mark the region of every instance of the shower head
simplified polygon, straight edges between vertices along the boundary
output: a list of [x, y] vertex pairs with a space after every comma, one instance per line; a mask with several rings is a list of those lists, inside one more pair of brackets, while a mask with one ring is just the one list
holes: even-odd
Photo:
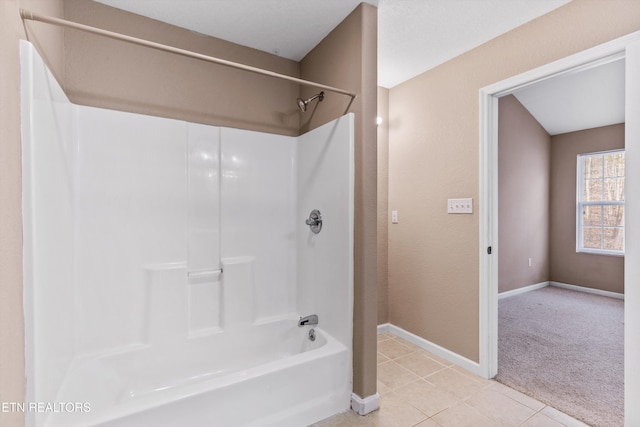
[[324, 92], [323, 91], [319, 93], [315, 95], [314, 95], [306, 100], [305, 100], [301, 98], [297, 98], [297, 103], [299, 108], [302, 112], [306, 112], [308, 104], [315, 99], [318, 98], [319, 102], [323, 100], [324, 96]]
[[307, 111], [306, 110], [307, 102], [309, 101], [306, 101], [301, 98], [297, 98], [297, 100], [298, 108], [303, 112]]

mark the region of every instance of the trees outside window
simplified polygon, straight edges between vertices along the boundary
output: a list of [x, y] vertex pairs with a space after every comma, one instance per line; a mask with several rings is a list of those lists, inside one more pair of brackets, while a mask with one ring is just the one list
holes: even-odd
[[577, 228], [577, 251], [614, 255], [624, 255], [625, 198], [624, 194], [625, 174], [625, 157], [624, 149], [606, 152], [582, 154], [578, 155]]

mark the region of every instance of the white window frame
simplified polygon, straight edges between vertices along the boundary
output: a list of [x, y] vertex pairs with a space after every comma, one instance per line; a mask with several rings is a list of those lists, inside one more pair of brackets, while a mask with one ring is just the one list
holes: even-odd
[[[582, 201], [583, 189], [583, 176], [582, 157], [595, 156], [620, 152], [625, 153], [625, 148], [605, 151], [577, 154], [577, 172], [576, 177], [577, 181], [576, 190], [576, 253], [586, 253], [613, 256], [624, 256], [625, 250], [619, 251], [613, 250], [586, 248], [583, 247], [583, 217], [582, 213], [585, 206], [625, 206], [625, 201], [602, 201], [590, 202]], [[625, 229], [626, 224], [621, 228]], [[625, 160], [626, 163], [626, 155]], [[625, 174], [626, 177], [626, 169]], [[626, 246], [626, 238], [625, 243]]]

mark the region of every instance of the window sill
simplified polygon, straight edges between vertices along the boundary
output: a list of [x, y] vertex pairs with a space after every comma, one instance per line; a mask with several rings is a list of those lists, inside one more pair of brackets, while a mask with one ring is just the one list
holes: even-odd
[[611, 256], [618, 257], [624, 257], [625, 253], [624, 252], [616, 251], [606, 251], [591, 249], [579, 249], [575, 252], [578, 253], [597, 255]]

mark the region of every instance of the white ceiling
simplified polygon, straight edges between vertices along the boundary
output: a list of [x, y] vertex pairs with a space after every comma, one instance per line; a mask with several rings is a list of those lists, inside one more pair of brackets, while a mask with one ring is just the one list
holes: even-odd
[[380, 0], [378, 18], [378, 81], [380, 86], [390, 88], [428, 70], [569, 2], [569, 0]]
[[[529, 21], [569, 2], [571, 0], [364, 0], [378, 7], [378, 84], [390, 88]], [[94, 0], [101, 3], [219, 38], [299, 61], [351, 12], [362, 0], [106, 0]]]
[[624, 58], [616, 61], [575, 73], [549, 79], [515, 92], [514, 95], [545, 129], [550, 135], [554, 135], [608, 125], [621, 123], [625, 122], [625, 63]]

